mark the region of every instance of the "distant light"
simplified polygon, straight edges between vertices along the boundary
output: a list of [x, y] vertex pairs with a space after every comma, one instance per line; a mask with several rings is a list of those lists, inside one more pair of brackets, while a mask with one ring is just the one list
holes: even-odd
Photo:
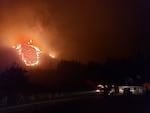
[[106, 88], [108, 88], [108, 85], [105, 85]]
[[134, 93], [135, 93], [135, 90], [134, 89], [130, 89], [131, 92]]
[[119, 92], [122, 93], [125, 91], [121, 88], [119, 88]]
[[98, 93], [100, 93], [100, 90], [98, 89], [95, 91]]
[[55, 56], [51, 54], [48, 55], [52, 58], [55, 58]]
[[96, 87], [103, 88], [104, 88], [104, 86], [100, 84]]
[[28, 44], [32, 44], [33, 40], [29, 40]]
[[34, 41], [30, 40], [30, 44], [31, 43]]

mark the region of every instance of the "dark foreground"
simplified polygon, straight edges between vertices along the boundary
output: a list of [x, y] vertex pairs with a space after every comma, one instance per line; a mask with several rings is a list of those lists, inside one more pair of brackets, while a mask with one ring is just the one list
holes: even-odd
[[56, 101], [51, 101], [46, 103], [34, 104], [32, 106], [28, 106], [20, 107], [10, 110], [6, 109], [1, 110], [1, 113], [41, 113], [150, 113], [150, 96], [130, 96], [126, 97], [120, 96], [104, 98], [102, 96], [94, 95], [81, 95], [83, 96], [72, 97], [68, 99], [64, 99]]

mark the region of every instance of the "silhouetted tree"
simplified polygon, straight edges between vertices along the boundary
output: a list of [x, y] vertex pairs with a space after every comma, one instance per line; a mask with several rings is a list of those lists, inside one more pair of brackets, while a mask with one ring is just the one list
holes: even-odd
[[26, 71], [17, 64], [13, 64], [11, 67], [2, 73], [1, 72], [0, 79], [0, 89], [4, 91], [13, 92], [21, 91], [24, 90], [25, 86], [27, 82], [27, 77], [25, 75]]

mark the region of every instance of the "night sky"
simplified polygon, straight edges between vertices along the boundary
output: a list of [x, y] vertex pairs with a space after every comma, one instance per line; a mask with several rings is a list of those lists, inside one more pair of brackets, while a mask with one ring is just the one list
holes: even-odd
[[11, 52], [3, 52], [6, 48], [18, 43], [20, 40], [24, 40], [33, 39], [33, 43], [38, 46], [41, 50], [45, 52], [54, 54], [57, 59], [76, 60], [84, 62], [93, 61], [103, 62], [110, 58], [115, 58], [134, 57], [138, 52], [146, 56], [149, 54], [150, 46], [149, 47], [150, 27], [150, 4], [149, 0], [0, 0], [0, 44], [2, 45], [0, 51], [0, 57], [6, 60], [5, 55], [7, 56], [12, 55]]

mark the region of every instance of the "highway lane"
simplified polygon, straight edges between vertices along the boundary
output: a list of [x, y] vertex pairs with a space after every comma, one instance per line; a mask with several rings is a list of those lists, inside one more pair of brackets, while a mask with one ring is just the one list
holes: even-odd
[[81, 98], [82, 96], [82, 98], [88, 96], [93, 97], [94, 94], [94, 96], [96, 95], [96, 91], [94, 90], [90, 91], [76, 92], [69, 93], [65, 93], [63, 95], [65, 96], [61, 97], [57, 96], [57, 99], [56, 97], [48, 100], [35, 102], [30, 103], [26, 104], [15, 105], [2, 107], [0, 109], [0, 113], [2, 112], [3, 113], [12, 113], [28, 111], [36, 110], [38, 108], [42, 108], [48, 106], [52, 106], [59, 103], [63, 103], [65, 102], [77, 100]]
[[62, 99], [45, 101], [37, 103], [33, 103], [29, 105], [15, 106], [17, 107], [10, 108], [0, 109], [0, 113], [63, 113], [61, 112], [66, 113], [150, 113], [150, 96], [126, 96], [128, 97], [118, 96], [105, 98], [101, 97], [103, 96], [95, 95], [95, 93], [82, 93], [82, 94], [74, 96], [68, 98], [64, 98]]
[[42, 108], [44, 109], [39, 109], [35, 111], [29, 113], [150, 113], [150, 96], [132, 96], [126, 97], [120, 96], [105, 98], [100, 97], [102, 96], [98, 96], [94, 95], [96, 96], [85, 96], [72, 101], [68, 101], [61, 103], [54, 104], [53, 106], [49, 106]]

